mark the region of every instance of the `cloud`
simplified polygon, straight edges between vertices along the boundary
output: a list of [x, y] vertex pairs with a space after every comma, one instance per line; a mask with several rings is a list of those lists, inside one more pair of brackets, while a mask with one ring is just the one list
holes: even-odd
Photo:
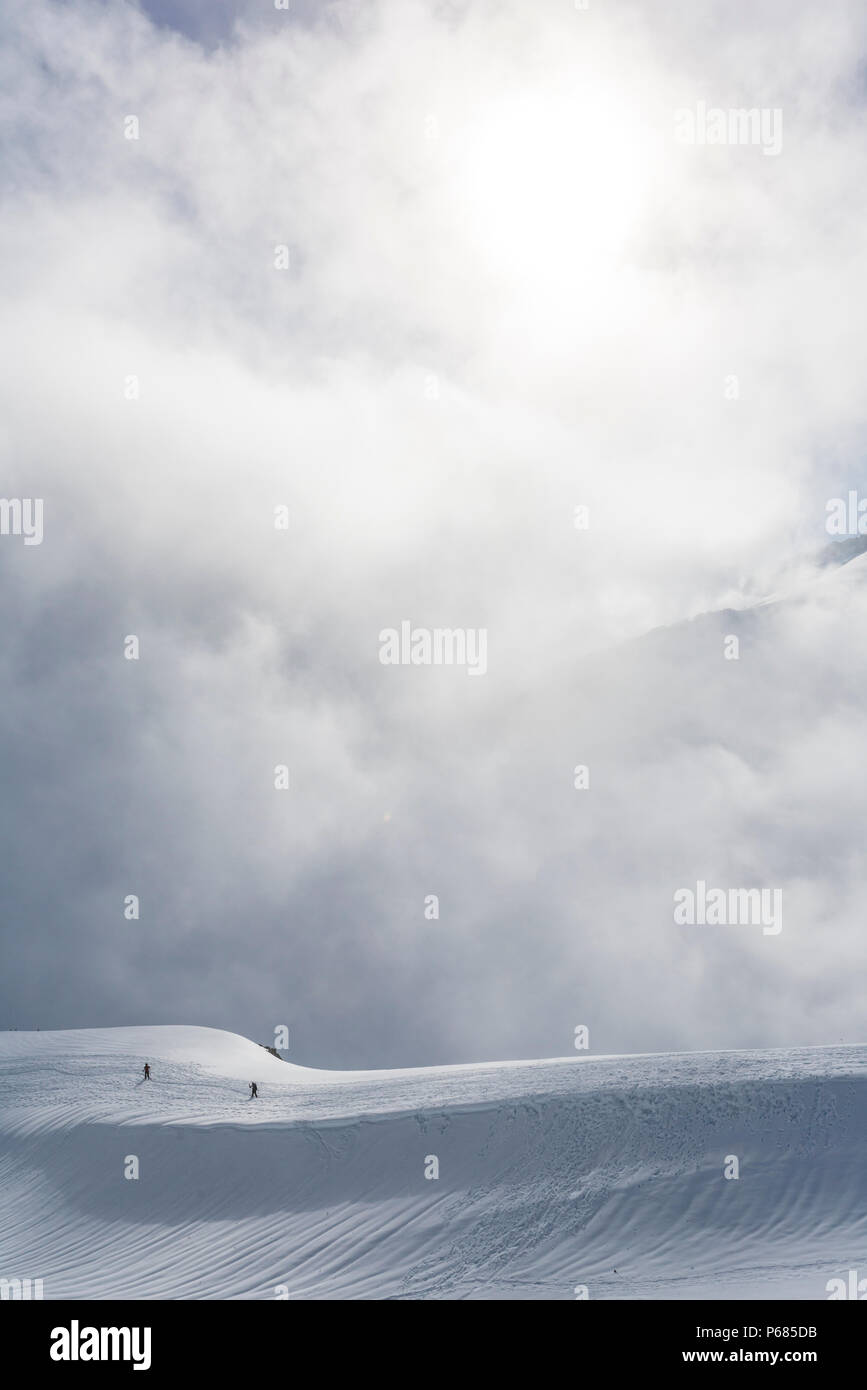
[[[220, 27], [198, 32], [188, 10], [36, 4], [9, 18], [3, 78], [17, 143], [6, 174], [0, 272], [9, 353], [0, 378], [5, 495], [45, 498], [45, 543], [32, 549], [0, 537], [8, 609], [2, 668], [6, 900], [13, 924], [0, 1021], [19, 1026], [181, 1021], [234, 1028], [265, 1040], [287, 1022], [297, 1060], [324, 1065], [400, 1064], [565, 1052], [580, 1021], [603, 1050], [830, 1041], [856, 1036], [858, 787], [847, 776], [865, 736], [854, 693], [862, 670], [847, 634], [863, 600], [850, 578], [784, 609], [689, 623], [697, 614], [761, 598], [767, 576], [824, 542], [825, 499], [862, 480], [863, 92], [858, 76], [865, 18], [855, 5], [766, 7], [736, 18], [722, 5], [651, 20], [641, 8], [379, 5], [331, 8], [321, 17], [221, 11]], [[683, 939], [668, 911], [674, 889], [716, 874], [785, 887], [787, 922], [780, 939]], [[380, 665], [378, 632], [402, 623], [488, 630], [488, 674]], [[696, 102], [783, 110], [783, 150], [678, 145], [673, 113]], [[719, 643], [742, 623], [746, 653], [725, 664]], [[141, 922], [123, 920], [125, 894], [141, 894]], [[577, 762], [591, 765], [591, 791], [572, 788]], [[274, 790], [274, 766], [289, 766], [289, 792]], [[140, 637], [140, 661], [123, 659], [129, 633]], [[438, 922], [422, 914], [429, 893], [442, 899]]]

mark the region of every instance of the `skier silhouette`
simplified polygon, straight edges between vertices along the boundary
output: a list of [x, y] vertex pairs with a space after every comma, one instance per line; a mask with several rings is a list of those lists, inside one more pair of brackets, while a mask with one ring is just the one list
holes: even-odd
[[144, 1075], [144, 1079], [151, 1079], [150, 1072], [150, 1066], [146, 1063], [143, 1069]]
[[251, 1099], [258, 1097], [258, 1088], [256, 1082], [251, 1082], [250, 1085], [251, 1095]]

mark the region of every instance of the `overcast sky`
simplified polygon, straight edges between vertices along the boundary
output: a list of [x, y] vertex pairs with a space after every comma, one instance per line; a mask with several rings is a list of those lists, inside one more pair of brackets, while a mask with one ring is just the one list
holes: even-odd
[[[857, 560], [783, 605], [732, 615], [774, 592], [787, 566], [827, 544], [825, 503], [865, 480], [865, 7], [858, 2], [658, 5], [596, 0], [350, 3], [48, 3], [32, 0], [3, 19], [1, 496], [45, 499], [42, 544], [0, 534], [4, 626], [0, 650], [1, 1028], [199, 1022], [269, 1041], [286, 1024], [291, 1057], [312, 1066], [389, 1066], [567, 1054], [582, 1023], [596, 1052], [863, 1042], [866, 572]], [[676, 926], [672, 895], [700, 879], [725, 887], [783, 889], [784, 929]], [[379, 633], [402, 624], [487, 632], [487, 668], [382, 665]], [[682, 143], [676, 114], [701, 107], [779, 112], [780, 145]], [[739, 661], [722, 655], [728, 635], [741, 637]]]

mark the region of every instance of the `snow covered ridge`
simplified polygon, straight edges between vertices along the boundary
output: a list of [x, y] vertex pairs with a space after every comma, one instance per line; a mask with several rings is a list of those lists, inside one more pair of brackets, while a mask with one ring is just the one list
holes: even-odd
[[376, 1072], [322, 1072], [285, 1063], [244, 1038], [209, 1028], [158, 1027], [0, 1034], [0, 1281], [36, 1281], [51, 1298], [774, 1298], [827, 1299], [867, 1278], [867, 1047], [573, 1058]]

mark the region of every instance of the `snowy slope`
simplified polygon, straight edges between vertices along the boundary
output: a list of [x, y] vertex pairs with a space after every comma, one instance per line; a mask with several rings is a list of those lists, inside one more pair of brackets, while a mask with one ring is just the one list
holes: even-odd
[[[573, 1298], [576, 1285], [587, 1285], [590, 1298], [827, 1297], [825, 1282], [856, 1267], [867, 1276], [867, 1047], [564, 1059], [378, 1072], [324, 1072], [287, 1065], [245, 1039], [215, 1029], [157, 1027], [0, 1035], [0, 1277], [43, 1278], [46, 1298], [274, 1298], [282, 1284], [292, 1297]], [[740, 1159], [740, 1179], [722, 1177], [727, 1154]], [[139, 1159], [139, 1180], [123, 1177], [129, 1155]], [[439, 1159], [439, 1179], [424, 1178], [429, 1155]], [[260, 1100], [248, 1100], [247, 1081], [259, 1082]], [[140, 1078], [145, 1059], [153, 1065], [153, 1083]]]

